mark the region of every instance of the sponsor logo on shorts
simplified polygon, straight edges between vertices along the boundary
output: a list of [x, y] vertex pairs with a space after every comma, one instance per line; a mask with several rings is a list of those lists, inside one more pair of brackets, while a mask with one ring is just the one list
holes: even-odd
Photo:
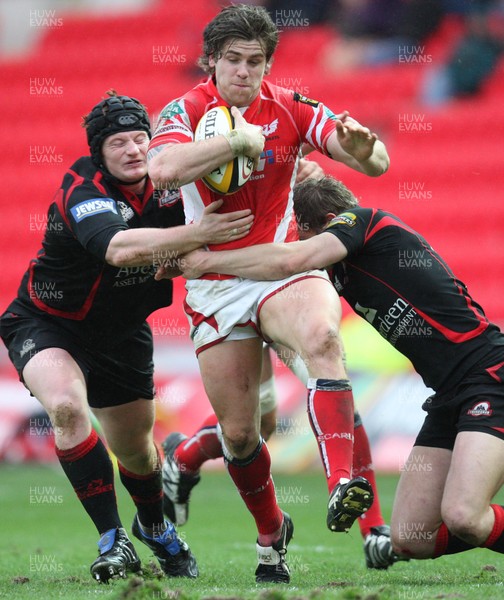
[[22, 357], [29, 352], [34, 349], [35, 349], [36, 346], [33, 340], [34, 339], [28, 338], [23, 343], [22, 348], [20, 352], [20, 357]]
[[493, 412], [491, 407], [490, 402], [486, 401], [476, 403], [472, 408], [468, 410], [467, 414], [471, 416], [477, 417], [486, 416], [491, 416]]
[[366, 307], [361, 306], [357, 301], [354, 307], [356, 311], [363, 315], [364, 317], [368, 322], [372, 324], [377, 313], [377, 310], [372, 308]]
[[115, 201], [111, 199], [92, 199], [80, 203], [77, 205], [71, 208], [71, 213], [77, 223], [91, 216], [107, 212], [111, 212], [115, 214], [118, 214]]

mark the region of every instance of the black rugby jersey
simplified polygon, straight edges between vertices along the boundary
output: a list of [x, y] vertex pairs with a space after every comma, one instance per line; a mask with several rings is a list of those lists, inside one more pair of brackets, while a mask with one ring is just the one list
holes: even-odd
[[151, 182], [147, 182], [144, 198], [139, 198], [124, 186], [116, 186], [109, 182], [88, 157], [82, 157], [73, 164], [64, 176], [62, 184], [48, 210], [47, 224], [42, 247], [24, 275], [16, 301], [6, 310], [16, 313], [23, 309], [56, 319], [58, 323], [80, 337], [95, 342], [116, 344], [136, 330], [154, 310], [171, 304], [173, 286], [170, 280], [154, 281], [156, 266], [128, 267], [113, 267], [104, 261], [110, 239], [120, 230], [143, 227], [165, 228], [184, 224], [183, 208], [178, 190], [162, 193], [153, 190]]
[[335, 217], [325, 230], [338, 237], [349, 253], [343, 261], [332, 266], [328, 271], [338, 293], [390, 343], [409, 359], [428, 387], [443, 392], [455, 386], [474, 364], [490, 367], [496, 363], [495, 356], [501, 356], [504, 361], [504, 336], [496, 325], [489, 322], [482, 309], [470, 296], [464, 283], [457, 279], [448, 266], [423, 237], [406, 225], [397, 217], [382, 210], [369, 208], [356, 208]]

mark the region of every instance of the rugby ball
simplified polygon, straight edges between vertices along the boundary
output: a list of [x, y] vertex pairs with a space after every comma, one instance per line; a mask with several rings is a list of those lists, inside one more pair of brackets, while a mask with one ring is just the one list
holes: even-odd
[[[253, 172], [254, 160], [250, 157], [243, 155], [239, 155], [231, 161], [217, 168], [203, 177], [202, 180], [208, 188], [217, 193], [225, 195], [232, 194], [239, 190], [249, 179]], [[196, 128], [195, 135], [195, 141], [199, 141], [209, 139], [221, 134], [226, 134], [234, 129], [234, 119], [229, 108], [223, 106], [219, 106], [211, 109], [203, 115]]]

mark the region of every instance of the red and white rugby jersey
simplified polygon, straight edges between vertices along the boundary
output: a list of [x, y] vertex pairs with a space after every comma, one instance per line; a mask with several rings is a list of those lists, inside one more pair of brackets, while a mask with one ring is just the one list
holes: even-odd
[[[262, 127], [266, 141], [258, 166], [247, 183], [234, 194], [226, 196], [212, 192], [201, 180], [182, 186], [182, 193], [187, 223], [199, 220], [205, 206], [219, 198], [225, 199], [220, 212], [228, 212], [249, 207], [255, 216], [254, 223], [249, 235], [237, 241], [211, 246], [210, 250], [232, 249], [261, 243], [291, 241], [297, 239], [297, 229], [294, 219], [292, 198], [301, 145], [307, 143], [324, 154], [328, 154], [326, 146], [328, 137], [335, 129], [335, 115], [321, 103], [307, 98], [295, 92], [263, 81], [258, 97], [242, 113], [248, 122]], [[149, 150], [170, 143], [182, 143], [193, 141], [196, 127], [201, 117], [214, 106], [229, 106], [220, 96], [211, 77], [162, 109]]]

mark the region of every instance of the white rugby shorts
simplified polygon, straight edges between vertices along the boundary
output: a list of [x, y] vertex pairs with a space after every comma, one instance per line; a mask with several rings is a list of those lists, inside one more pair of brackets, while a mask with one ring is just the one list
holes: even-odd
[[195, 346], [196, 354], [207, 348], [220, 342], [260, 337], [264, 339], [260, 331], [259, 316], [262, 304], [272, 295], [300, 280], [313, 277], [329, 280], [327, 272], [319, 270], [312, 270], [280, 280], [272, 281], [256, 281], [239, 278], [232, 278], [219, 280], [199, 279], [186, 281], [187, 294], [184, 303], [184, 309], [189, 321], [191, 338]]

